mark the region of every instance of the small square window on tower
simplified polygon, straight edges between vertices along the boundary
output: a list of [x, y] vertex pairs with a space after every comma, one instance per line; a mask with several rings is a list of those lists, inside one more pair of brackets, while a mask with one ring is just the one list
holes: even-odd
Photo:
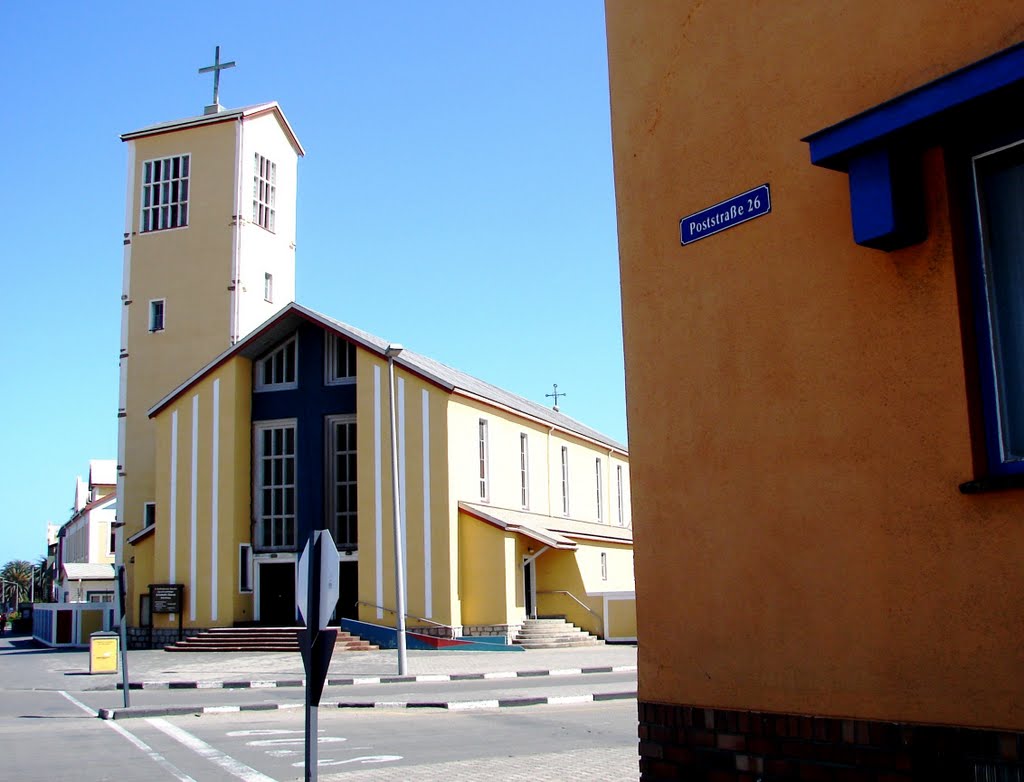
[[165, 326], [165, 299], [157, 299], [149, 301], [149, 323], [148, 328], [150, 332], [155, 332], [164, 330]]

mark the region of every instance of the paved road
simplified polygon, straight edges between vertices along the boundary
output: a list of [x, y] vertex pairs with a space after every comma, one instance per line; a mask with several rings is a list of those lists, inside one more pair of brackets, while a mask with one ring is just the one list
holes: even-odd
[[[428, 681], [385, 682], [395, 672], [395, 652], [339, 654], [332, 661], [330, 677], [385, 677], [381, 683], [328, 686], [320, 712], [321, 780], [562, 780], [567, 779], [636, 780], [636, 700], [601, 701], [581, 706], [553, 705], [466, 711], [328, 708], [331, 701], [476, 700], [519, 695], [570, 696], [635, 688], [636, 647], [605, 647], [518, 653], [410, 652], [410, 673]], [[121, 705], [123, 695], [114, 688], [120, 676], [89, 676], [87, 652], [37, 649], [28, 638], [0, 638], [0, 731], [6, 764], [1, 777], [28, 781], [61, 778], [139, 782], [240, 779], [253, 782], [302, 779], [303, 709], [195, 716], [158, 716], [112, 721], [95, 719], [95, 709]], [[128, 653], [131, 682], [148, 688], [132, 691], [132, 703], [175, 705], [300, 702], [300, 687], [236, 690], [219, 687], [225, 681], [267, 682], [302, 679], [299, 655], [176, 654], [148, 651]], [[460, 681], [462, 676], [488, 677]]]
[[[463, 712], [427, 711], [345, 711], [321, 709], [319, 723], [319, 778], [324, 782], [422, 780], [637, 780], [635, 702], [609, 702], [580, 706], [531, 707]], [[301, 710], [191, 717], [157, 717], [118, 722], [98, 720], [74, 695], [53, 692], [18, 693], [3, 700], [4, 777], [22, 782], [50, 782], [58, 778], [119, 782], [209, 782], [238, 779], [248, 782], [281, 782], [303, 779], [303, 718]]]

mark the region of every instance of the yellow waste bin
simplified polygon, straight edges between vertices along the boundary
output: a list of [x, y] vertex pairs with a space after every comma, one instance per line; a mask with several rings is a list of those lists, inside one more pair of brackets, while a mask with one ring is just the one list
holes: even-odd
[[116, 632], [100, 631], [90, 634], [90, 674], [107, 673], [114, 673], [118, 672], [119, 637]]

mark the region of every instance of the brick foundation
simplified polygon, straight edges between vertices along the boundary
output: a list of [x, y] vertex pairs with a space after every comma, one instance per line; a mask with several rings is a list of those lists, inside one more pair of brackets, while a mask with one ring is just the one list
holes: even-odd
[[785, 780], [825, 782], [1024, 782], [1024, 733], [864, 721], [666, 705], [638, 702], [641, 782], [661, 780], [691, 780], [695, 782], [781, 782]]
[[[178, 630], [174, 628], [149, 628], [127, 627], [126, 641], [128, 650], [155, 649], [161, 649], [166, 645], [176, 642], [179, 637]], [[205, 631], [205, 628], [183, 628], [181, 637], [193, 636]]]

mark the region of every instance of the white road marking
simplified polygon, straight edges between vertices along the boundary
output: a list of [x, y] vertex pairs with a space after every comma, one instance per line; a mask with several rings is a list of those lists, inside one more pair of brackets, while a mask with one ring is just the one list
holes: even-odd
[[[107, 726], [125, 738], [173, 776], [180, 782], [197, 782], [193, 778], [186, 774], [140, 739], [113, 721], [104, 720], [103, 724]], [[97, 712], [76, 699], [64, 691], [58, 691], [62, 696], [87, 713], [94, 717], [98, 716]]]
[[[370, 755], [368, 756], [361, 756], [349, 759], [341, 760], [322, 760], [318, 762], [318, 767], [323, 767], [336, 766], [354, 763], [366, 764], [391, 762], [403, 759], [403, 756], [393, 755]], [[291, 764], [297, 768], [304, 767], [304, 761]]]
[[516, 672], [494, 672], [490, 673], [484, 673], [483, 675], [484, 679], [505, 679], [516, 678], [518, 677]]
[[380, 677], [356, 677], [352, 679], [354, 685], [378, 684], [382, 683]]
[[209, 760], [237, 778], [247, 782], [277, 782], [273, 778], [263, 774], [211, 746], [197, 737], [161, 718], [147, 718], [147, 722], [159, 730], [205, 759]]
[[291, 735], [296, 734], [305, 735], [305, 730], [275, 729], [251, 729], [249, 730], [230, 731], [226, 735], [232, 737], [257, 736], [284, 735]]
[[204, 713], [229, 713], [240, 712], [241, 708], [238, 706], [212, 706], [210, 707], [204, 707]]
[[549, 671], [549, 675], [553, 676], [564, 675], [577, 675], [582, 674], [582, 668], [568, 668], [566, 669], [553, 669]]
[[[247, 746], [260, 747], [282, 746], [298, 744], [305, 745], [305, 737], [303, 733], [302, 737], [269, 739], [264, 739], [245, 742]], [[317, 742], [318, 744], [338, 743], [347, 741], [349, 739], [342, 737], [338, 737], [318, 736]]]

